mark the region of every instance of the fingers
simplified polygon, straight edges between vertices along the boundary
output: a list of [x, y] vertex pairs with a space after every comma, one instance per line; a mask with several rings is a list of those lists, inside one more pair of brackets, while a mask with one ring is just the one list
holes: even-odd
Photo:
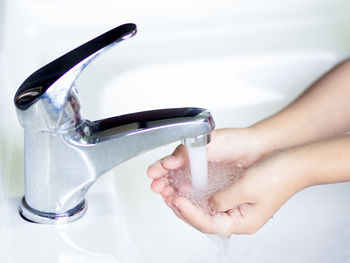
[[164, 158], [158, 161], [153, 164], [147, 169], [147, 173], [148, 177], [154, 180], [155, 179], [169, 175], [168, 174], [169, 170], [176, 169], [177, 169], [184, 165], [188, 160], [188, 156], [187, 151], [185, 146], [181, 145], [179, 145], [171, 155]]
[[234, 207], [237, 207], [242, 204], [249, 203], [254, 203], [255, 199], [253, 193], [249, 189], [249, 184], [247, 187], [245, 178], [242, 178], [227, 188], [223, 190], [219, 191], [215, 193], [208, 199], [209, 205], [214, 211], [222, 212], [226, 212]]
[[164, 199], [164, 200], [168, 207], [172, 209], [176, 216], [178, 217], [186, 223], [191, 226], [194, 227], [191, 223], [191, 222], [186, 219], [181, 213], [179, 209], [173, 204], [173, 201], [176, 197], [172, 195], [173, 196], [169, 196]]
[[233, 234], [253, 234], [263, 226], [268, 219], [264, 219], [261, 215], [261, 211], [255, 205], [249, 204], [243, 204], [231, 209], [227, 212], [219, 213], [213, 216], [208, 214], [185, 197], [178, 197], [172, 196], [171, 198], [167, 198], [166, 202], [170, 208], [172, 208], [175, 214], [186, 223], [204, 233], [213, 234], [218, 234], [222, 236], [227, 237]]
[[213, 216], [205, 212], [199, 207], [186, 198], [182, 197], [178, 197], [173, 199], [173, 204], [178, 209], [174, 211], [177, 215], [180, 218], [187, 223], [200, 231], [204, 233], [213, 234], [218, 234], [225, 237], [229, 236], [233, 233], [231, 227], [233, 222], [231, 217], [228, 213], [223, 213], [217, 214]]
[[155, 193], [160, 194], [162, 193], [165, 188], [169, 185], [169, 181], [167, 177], [163, 177], [155, 179], [154, 179], [152, 183], [151, 184], [151, 188]]
[[[177, 196], [174, 188], [170, 185], [166, 177], [165, 177], [154, 180], [152, 184], [152, 189], [156, 192], [161, 194], [168, 207], [172, 209], [176, 216], [191, 226], [204, 233], [213, 233], [225, 236], [229, 236], [232, 234], [250, 234], [254, 233], [265, 224], [268, 219], [264, 215], [269, 213], [268, 208], [257, 204], [253, 204], [244, 202], [237, 195], [236, 197], [228, 192], [228, 189], [220, 192], [218, 194], [211, 197], [210, 202], [220, 207], [215, 210], [218, 211], [223, 210], [215, 215], [210, 215], [201, 208], [185, 197]], [[232, 201], [226, 203], [224, 198], [228, 198]], [[231, 205], [236, 203], [240, 203], [237, 206]], [[239, 193], [236, 188], [236, 193]]]
[[[253, 183], [256, 179], [253, 173], [245, 176], [226, 189], [218, 192], [211, 196], [208, 201], [212, 210], [227, 214], [230, 218], [229, 223], [226, 222], [227, 230], [218, 228], [218, 232], [220, 229], [223, 233], [238, 234], [253, 234], [263, 226], [272, 216], [275, 212], [274, 206], [271, 206], [270, 195], [267, 191], [262, 192], [258, 190], [262, 182], [257, 183]], [[265, 193], [262, 196], [261, 193]], [[221, 225], [223, 224], [219, 223], [217, 224]]]
[[212, 227], [213, 227], [213, 223], [210, 215], [204, 212], [201, 208], [197, 206], [188, 199], [184, 197], [175, 197], [172, 202], [181, 216], [184, 221], [196, 228], [202, 232], [207, 233], [213, 233], [215, 232]]
[[165, 198], [169, 197], [170, 196], [174, 196], [175, 194], [175, 190], [172, 186], [168, 185], [169, 186], [164, 187], [161, 193], [162, 197]]
[[161, 163], [162, 167], [169, 170], [173, 169], [177, 169], [184, 165], [188, 160], [188, 156], [186, 147], [183, 145], [179, 145], [172, 154], [164, 159]]
[[[224, 236], [228, 236], [234, 233], [253, 233], [259, 229], [266, 221], [264, 217], [260, 217], [262, 213], [267, 213], [266, 209], [259, 209], [258, 200], [254, 191], [260, 187], [261, 181], [257, 184], [254, 180], [254, 177], [249, 179], [247, 174], [229, 187], [214, 194], [208, 200], [210, 207], [218, 213], [212, 216], [187, 198], [177, 195], [179, 189], [174, 187], [170, 182], [169, 176], [170, 170], [175, 170], [180, 168], [189, 161], [186, 146], [180, 145], [175, 150], [170, 156], [158, 161], [149, 167], [146, 174], [153, 180], [151, 187], [154, 192], [161, 194], [165, 202], [181, 220], [202, 232], [207, 233], [215, 233]], [[222, 145], [224, 145], [226, 140], [222, 140]], [[255, 174], [250, 173], [250, 177]]]
[[147, 170], [147, 174], [149, 178], [153, 179], [153, 182], [151, 184], [151, 189], [156, 193], [160, 194], [164, 197], [168, 196], [174, 193], [174, 189], [169, 185], [169, 181], [168, 177], [169, 173], [169, 170], [173, 169], [177, 169], [181, 167], [188, 159], [186, 147], [180, 144], [175, 150], [172, 155], [158, 161], [151, 165]]
[[270, 212], [268, 208], [260, 205], [254, 204], [243, 204], [234, 208], [227, 212], [231, 219], [230, 230], [228, 231], [232, 234], [253, 234], [259, 230], [268, 220], [272, 218], [273, 215], [269, 216]]
[[168, 170], [163, 167], [161, 163], [164, 160], [159, 160], [150, 166], [147, 170], [147, 176], [152, 179], [154, 180], [162, 177], [167, 176], [168, 172]]

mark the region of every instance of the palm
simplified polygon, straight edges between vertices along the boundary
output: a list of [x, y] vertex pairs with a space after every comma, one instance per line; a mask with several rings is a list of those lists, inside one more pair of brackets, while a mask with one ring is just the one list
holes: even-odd
[[[208, 146], [208, 161], [211, 161], [223, 163], [237, 163], [247, 167], [261, 158], [258, 139], [254, 135], [249, 129], [223, 129], [213, 132], [211, 142]], [[186, 193], [190, 187], [188, 180], [184, 180], [179, 177], [177, 182], [169, 181], [169, 174], [175, 170], [182, 169], [188, 165], [188, 157], [186, 147], [180, 145], [171, 156], [157, 162], [149, 167], [147, 174], [153, 181], [151, 187], [155, 192], [161, 194], [169, 206], [174, 209], [172, 202], [179, 192]]]

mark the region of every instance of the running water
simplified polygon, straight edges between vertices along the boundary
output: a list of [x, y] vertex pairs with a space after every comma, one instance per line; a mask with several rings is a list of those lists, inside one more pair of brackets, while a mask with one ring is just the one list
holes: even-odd
[[[204, 173], [193, 176], [193, 169], [196, 173], [202, 171], [204, 167], [195, 167], [202, 164], [197, 160], [204, 157], [201, 152], [202, 156], [197, 159], [195, 155], [195, 163], [187, 164], [176, 170], [171, 170], [168, 177], [170, 185], [172, 185], [175, 191], [175, 195], [188, 198], [205, 212], [212, 216], [221, 215], [217, 212], [212, 210], [208, 203], [208, 199], [212, 194], [225, 188], [241, 178], [246, 167], [237, 163], [205, 162], [204, 166], [207, 170], [204, 178]], [[206, 236], [217, 246], [217, 250], [216, 257], [218, 262], [227, 263], [232, 262], [232, 255], [230, 252], [230, 237], [223, 235], [224, 236], [210, 234]], [[190, 162], [194, 162], [191, 158], [191, 152], [190, 155]], [[192, 154], [196, 154], [196, 151], [192, 151]]]
[[192, 186], [196, 189], [204, 189], [208, 184], [208, 173], [207, 156], [207, 152], [206, 145], [202, 145], [204, 146], [192, 147], [187, 147], [188, 155], [189, 153], [190, 166], [192, 181]]
[[[188, 164], [176, 170], [171, 170], [169, 173], [169, 181], [175, 190], [175, 194], [179, 196], [183, 196], [189, 199], [194, 203], [200, 207], [206, 212], [210, 214], [216, 214], [209, 207], [208, 203], [208, 199], [213, 193], [223, 189], [227, 187], [239, 179], [242, 175], [245, 169], [243, 165], [236, 163], [208, 162], [206, 166], [208, 169], [206, 177], [206, 186], [199, 188], [193, 187], [193, 180], [198, 180], [198, 178], [191, 176], [191, 172], [190, 165]], [[201, 184], [205, 180], [199, 179]]]

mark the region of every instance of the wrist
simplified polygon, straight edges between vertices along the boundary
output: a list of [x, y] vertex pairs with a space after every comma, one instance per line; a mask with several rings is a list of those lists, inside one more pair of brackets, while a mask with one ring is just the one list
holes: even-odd
[[282, 162], [284, 166], [284, 170], [288, 174], [288, 178], [289, 182], [295, 186], [295, 193], [314, 184], [314, 178], [312, 177], [313, 173], [311, 172], [312, 168], [312, 164], [309, 159], [304, 145], [300, 146], [297, 146], [286, 149], [278, 153]]

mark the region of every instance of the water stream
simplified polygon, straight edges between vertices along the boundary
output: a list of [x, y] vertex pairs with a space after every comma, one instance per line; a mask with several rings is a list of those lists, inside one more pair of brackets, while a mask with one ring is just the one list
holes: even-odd
[[[212, 213], [208, 205], [208, 198], [214, 193], [227, 187], [240, 178], [245, 170], [243, 165], [236, 163], [226, 163], [209, 161], [203, 166], [208, 167], [207, 173], [199, 175], [197, 174], [194, 180], [198, 180], [202, 184], [200, 188], [193, 184], [193, 176], [191, 176], [191, 168], [189, 164], [187, 164], [180, 168], [169, 172], [169, 179], [170, 183], [174, 188], [176, 195], [185, 197], [189, 199], [194, 203], [210, 214]], [[199, 176], [206, 176], [205, 180]], [[204, 181], [206, 181], [206, 186], [204, 186]], [[198, 165], [198, 160], [196, 160]]]
[[207, 149], [205, 144], [204, 146], [192, 147], [187, 147], [188, 155], [189, 153], [190, 166], [192, 182], [192, 187], [196, 189], [204, 189], [208, 184], [208, 175], [207, 154]]
[[[175, 194], [179, 196], [183, 196], [191, 200], [194, 204], [198, 205], [201, 209], [210, 215], [214, 215], [218, 212], [211, 210], [208, 203], [208, 199], [212, 194], [229, 186], [241, 177], [244, 171], [244, 166], [238, 163], [208, 162], [207, 157], [206, 146], [202, 147], [188, 147], [189, 159], [191, 161], [179, 169], [170, 171], [169, 176], [170, 182], [175, 190]], [[214, 244], [217, 248], [215, 262], [220, 262], [224, 263], [232, 262], [232, 254], [229, 253], [230, 242], [231, 238], [218, 235], [208, 234], [207, 236]]]

